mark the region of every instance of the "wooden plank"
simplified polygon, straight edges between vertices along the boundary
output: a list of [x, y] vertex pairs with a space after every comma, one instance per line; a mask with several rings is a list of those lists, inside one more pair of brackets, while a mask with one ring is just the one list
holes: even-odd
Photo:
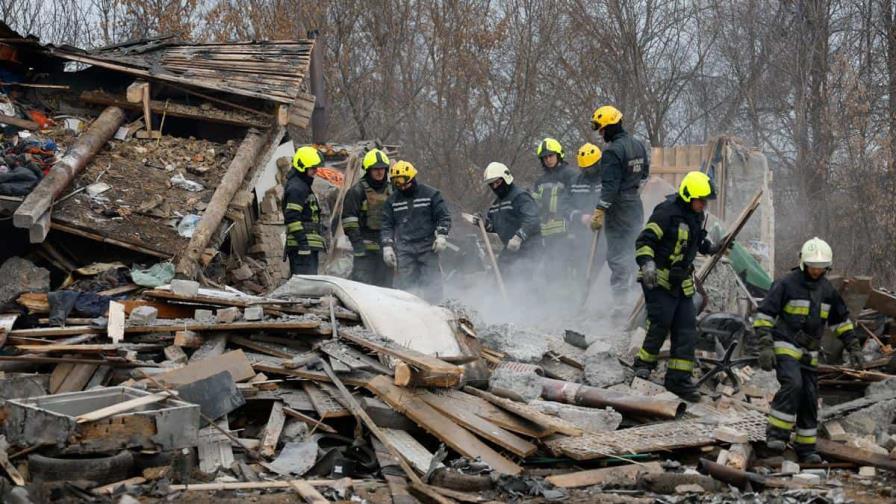
[[96, 364], [75, 364], [71, 371], [65, 378], [63, 382], [57, 389], [55, 393], [60, 393], [81, 391], [88, 382], [98, 367]]
[[832, 458], [858, 464], [864, 466], [873, 466], [878, 467], [892, 471], [896, 471], [896, 460], [892, 459], [887, 456], [852, 447], [822, 438], [818, 438], [816, 447], [819, 453], [828, 458]]
[[239, 336], [229, 336], [229, 342], [255, 351], [261, 353], [284, 359], [292, 359], [296, 354], [282, 351], [270, 345], [264, 343], [258, 342]]
[[6, 342], [8, 333], [12, 331], [15, 323], [18, 317], [18, 314], [0, 314], [0, 347], [4, 346]]
[[[332, 333], [330, 327], [322, 328], [320, 322], [316, 321], [260, 322], [235, 322], [227, 324], [205, 324], [192, 321], [180, 324], [164, 324], [144, 326], [132, 326], [124, 328], [124, 334], [137, 334], [161, 332], [174, 333], [178, 331], [210, 332], [215, 331], [278, 331], [291, 332], [314, 335], [328, 336]], [[85, 334], [105, 334], [108, 329], [88, 326], [72, 326], [63, 328], [52, 328], [20, 329], [11, 331], [8, 336], [15, 337], [51, 338]]]
[[75, 366], [73, 363], [63, 363], [56, 365], [50, 376], [48, 390], [50, 394], [55, 394], [62, 385], [65, 379]]
[[624, 485], [637, 483], [638, 478], [643, 474], [652, 473], [660, 473], [664, 471], [660, 462], [649, 462], [641, 464], [610, 467], [549, 476], [544, 478], [556, 487], [567, 488], [577, 488], [610, 483]]
[[375, 436], [372, 440], [373, 448], [383, 476], [387, 483], [392, 497], [392, 504], [419, 504], [418, 500], [409, 494], [408, 487], [408, 483], [406, 478], [392, 474], [392, 468], [399, 466], [399, 460], [391, 454], [383, 444]]
[[153, 344], [126, 344], [126, 346], [122, 346], [111, 344], [36, 344], [14, 345], [14, 347], [25, 352], [40, 353], [62, 352], [81, 353], [93, 353], [116, 352], [119, 350], [146, 351], [157, 350], [164, 348], [164, 344]]
[[39, 124], [33, 121], [28, 120], [0, 113], [0, 123], [14, 126], [22, 129], [34, 131], [40, 130]]
[[392, 407], [407, 416], [416, 423], [462, 455], [471, 458], [479, 457], [499, 473], [515, 475], [522, 472], [522, 468], [512, 461], [504, 457], [485, 444], [472, 434], [456, 424], [415, 395], [409, 390], [395, 386], [387, 376], [379, 376], [369, 382], [367, 388], [373, 393]]
[[326, 499], [312, 486], [304, 480], [290, 480], [289, 482], [291, 487], [297, 492], [304, 502], [311, 504], [326, 504], [330, 502]]
[[535, 445], [501, 428], [465, 409], [457, 409], [452, 407], [439, 396], [427, 391], [419, 391], [418, 396], [431, 406], [456, 422], [461, 426], [469, 430], [483, 438], [498, 445], [520, 457], [526, 457], [533, 454], [537, 449]]
[[[226, 482], [204, 483], [178, 484], [168, 486], [171, 491], [217, 491], [240, 490], [249, 490], [283, 488], [291, 488], [290, 481], [272, 481], [250, 482]], [[346, 486], [351, 487], [351, 480], [347, 478], [339, 480], [324, 479], [310, 480], [302, 480], [313, 486], [320, 487], [346, 487], [345, 482], [350, 483]]]
[[113, 344], [117, 344], [124, 338], [125, 322], [125, 306], [121, 303], [114, 301], [110, 301], [107, 326], [106, 331]]
[[220, 468], [229, 469], [234, 461], [231, 440], [222, 433], [229, 431], [229, 423], [226, 415], [221, 420], [212, 425], [200, 429], [197, 447], [197, 453], [199, 460], [199, 469], [204, 473], [209, 474], [213, 474]]
[[438, 397], [452, 408], [467, 410], [496, 425], [514, 433], [534, 438], [543, 438], [553, 434], [554, 432], [500, 408], [481, 398], [458, 390], [445, 389], [439, 392]]
[[513, 413], [554, 432], [563, 434], [574, 437], [583, 435], [583, 431], [573, 425], [558, 418], [552, 417], [521, 403], [500, 397], [494, 395], [494, 394], [467, 386], [464, 391], [482, 398], [493, 404]]
[[321, 343], [318, 348], [327, 355], [340, 361], [353, 369], [364, 369], [384, 374], [392, 375], [393, 371], [380, 363], [375, 359], [364, 354], [352, 348], [332, 340], [328, 340]]
[[283, 402], [277, 401], [273, 403], [272, 409], [261, 439], [261, 443], [260, 454], [265, 457], [269, 458], [273, 457], [276, 451], [277, 445], [285, 423], [285, 414], [283, 410]]
[[235, 382], [247, 380], [255, 376], [255, 372], [250, 362], [241, 349], [190, 364], [186, 366], [163, 373], [154, 378], [165, 385], [177, 386], [182, 385], [206, 378], [225, 370], [229, 372]]
[[433, 455], [412, 436], [406, 431], [398, 429], [381, 428], [383, 432], [389, 441], [418, 473], [424, 474], [428, 471], [433, 459]]
[[170, 394], [164, 393], [158, 393], [139, 397], [90, 412], [76, 417], [76, 423], [85, 423], [99, 420], [122, 413], [144, 406], [161, 402], [168, 398]]
[[341, 338], [373, 351], [391, 356], [401, 360], [414, 367], [420, 373], [418, 377], [429, 386], [444, 387], [453, 387], [459, 383], [462, 372], [461, 368], [441, 360], [407, 348], [392, 342], [374, 342], [358, 335], [348, 334], [343, 334]]

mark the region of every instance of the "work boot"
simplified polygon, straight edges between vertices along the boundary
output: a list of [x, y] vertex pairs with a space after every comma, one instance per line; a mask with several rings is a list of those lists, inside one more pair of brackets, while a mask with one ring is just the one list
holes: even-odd
[[799, 462], [807, 464], [821, 464], [823, 461], [822, 457], [816, 452], [812, 451], [814, 452], [810, 452], [803, 454], [798, 454]]
[[700, 402], [701, 396], [697, 387], [691, 382], [690, 373], [675, 371], [667, 371], [664, 384], [666, 389], [688, 402]]
[[786, 442], [780, 439], [771, 437], [767, 437], [766, 442], [766, 447], [770, 450], [778, 453], [783, 452], [786, 448]]

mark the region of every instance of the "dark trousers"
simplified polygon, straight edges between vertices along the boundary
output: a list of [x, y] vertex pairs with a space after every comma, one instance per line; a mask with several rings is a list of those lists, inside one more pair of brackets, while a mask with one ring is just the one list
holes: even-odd
[[382, 251], [367, 250], [364, 256], [355, 256], [351, 276], [351, 280], [382, 287], [391, 288], [393, 285], [393, 278], [394, 274], [392, 269], [388, 267], [383, 260]]
[[318, 275], [318, 250], [312, 250], [307, 254], [299, 254], [298, 249], [291, 249], [286, 252], [289, 260], [291, 275]]
[[634, 258], [635, 242], [643, 224], [644, 218], [643, 206], [639, 196], [634, 194], [624, 198], [621, 198], [608, 209], [605, 216], [604, 232], [607, 242], [607, 262], [611, 272], [610, 283], [614, 296], [623, 297], [634, 287], [637, 264]]
[[421, 252], [416, 252], [412, 250], [397, 250], [398, 285], [401, 289], [416, 295], [433, 304], [441, 302], [443, 297], [443, 287], [438, 255], [428, 249]]
[[572, 235], [566, 234], [556, 234], [542, 238], [541, 256], [541, 275], [543, 275], [542, 284], [567, 284], [572, 278], [570, 257], [575, 244]]
[[639, 353], [636, 365], [654, 368], [656, 364], [658, 355], [667, 335], [671, 332], [671, 348], [666, 377], [667, 383], [679, 380], [689, 382], [693, 370], [696, 341], [696, 310], [692, 298], [684, 295], [679, 291], [677, 296], [662, 287], [657, 286], [653, 289], [644, 289], [648, 324], [646, 337]]
[[533, 283], [543, 245], [540, 237], [536, 236], [524, 242], [519, 251], [513, 252], [503, 249], [497, 257], [497, 264], [502, 276], [508, 296], [514, 301], [522, 301], [518, 298], [531, 298]]
[[767, 435], [788, 442], [791, 431], [795, 425], [794, 447], [800, 457], [815, 452], [818, 410], [817, 405], [817, 373], [815, 367], [805, 364], [790, 356], [778, 354], [776, 360], [776, 375], [781, 387], [774, 397], [768, 419]]

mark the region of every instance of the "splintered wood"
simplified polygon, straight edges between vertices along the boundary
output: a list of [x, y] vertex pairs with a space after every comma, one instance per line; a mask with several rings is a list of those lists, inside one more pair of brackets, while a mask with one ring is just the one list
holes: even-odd
[[[714, 435], [717, 425], [705, 423], [699, 419], [675, 421], [636, 427], [603, 433], [587, 433], [580, 437], [558, 437], [546, 440], [545, 445], [554, 453], [564, 455], [577, 460], [589, 460], [630, 453], [644, 453], [710, 445], [715, 444], [716, 440]], [[724, 425], [737, 431], [746, 433], [752, 442], [765, 440], [766, 417], [762, 413], [750, 410], [738, 414], [737, 419], [723, 422]]]
[[410, 390], [395, 386], [387, 376], [379, 376], [369, 382], [368, 389], [393, 408], [409, 417], [413, 421], [445, 443], [459, 453], [470, 458], [479, 457], [497, 471], [504, 474], [518, 474], [523, 471], [520, 466], [500, 454], [481, 441], [467, 430], [459, 426], [418, 397]]

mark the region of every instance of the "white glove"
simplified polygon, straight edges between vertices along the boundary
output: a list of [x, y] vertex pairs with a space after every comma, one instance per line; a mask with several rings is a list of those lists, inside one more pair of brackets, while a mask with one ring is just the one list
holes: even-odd
[[385, 264], [391, 268], [395, 268], [397, 264], [397, 260], [396, 255], [392, 247], [383, 247], [383, 259]]
[[515, 252], [519, 250], [523, 241], [519, 235], [515, 235], [507, 242], [506, 249], [511, 252]]
[[441, 234], [437, 234], [432, 249], [435, 253], [439, 254], [447, 248], [447, 240], [445, 236]]

